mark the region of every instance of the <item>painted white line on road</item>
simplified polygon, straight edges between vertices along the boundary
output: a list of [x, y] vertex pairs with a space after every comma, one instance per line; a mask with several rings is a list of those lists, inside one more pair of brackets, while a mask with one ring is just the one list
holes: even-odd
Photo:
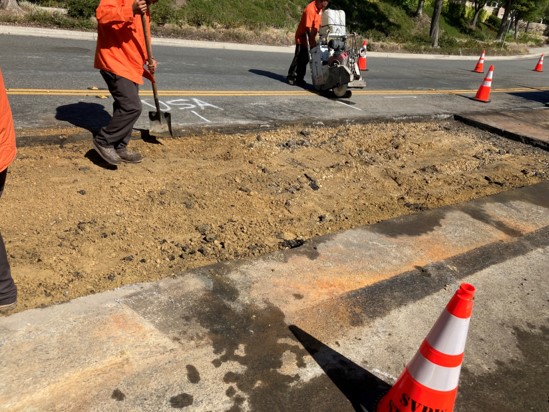
[[350, 108], [352, 108], [356, 110], [362, 111], [362, 109], [352, 106], [344, 102], [338, 101], [336, 102], [343, 105], [344, 105]]
[[384, 98], [389, 99], [393, 99], [410, 98], [417, 99], [417, 96], [384, 96]]
[[198, 117], [205, 121], [205, 122], [210, 123], [212, 122], [210, 121], [197, 113], [197, 112], [194, 111], [190, 111]]

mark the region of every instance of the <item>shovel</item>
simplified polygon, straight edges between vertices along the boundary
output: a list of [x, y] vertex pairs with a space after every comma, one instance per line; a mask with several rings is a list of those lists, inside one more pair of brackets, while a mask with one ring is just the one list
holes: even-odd
[[[156, 107], [156, 112], [149, 111], [149, 116], [150, 124], [149, 133], [154, 136], [159, 136], [169, 134], [173, 138], [173, 133], [171, 125], [171, 114], [161, 112], [159, 102], [157, 89], [154, 74], [151, 73], [152, 79], [152, 85], [155, 105]], [[148, 57], [148, 63], [152, 65], [152, 51], [146, 19], [144, 13], [141, 16], [145, 41]]]

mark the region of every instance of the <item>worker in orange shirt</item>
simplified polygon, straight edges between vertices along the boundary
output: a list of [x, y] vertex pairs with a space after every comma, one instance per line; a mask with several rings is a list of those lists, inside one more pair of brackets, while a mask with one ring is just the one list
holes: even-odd
[[[101, 0], [96, 10], [96, 15], [98, 23], [98, 34], [94, 65], [100, 72], [105, 81], [114, 100], [113, 107], [113, 116], [109, 124], [101, 129], [93, 138], [93, 145], [100, 156], [107, 162], [115, 166], [122, 162], [137, 163], [141, 162], [143, 158], [138, 152], [132, 152], [127, 149], [131, 136], [132, 130], [142, 111], [141, 101], [139, 97], [139, 85], [143, 83], [143, 76], [151, 78], [149, 74], [156, 72], [157, 64], [155, 60], [149, 65], [147, 61], [147, 55], [141, 15], [145, 15], [148, 23], [150, 22], [149, 5], [158, 0]], [[147, 63], [148, 73], [144, 67]]]
[[[0, 73], [0, 197], [4, 188], [7, 175], [7, 169], [13, 161], [16, 155], [16, 140], [11, 109], [9, 104], [1, 70]], [[0, 313], [6, 313], [16, 308], [17, 294], [17, 288], [12, 278], [5, 248], [2, 238], [0, 234]]]
[[[292, 85], [304, 86], [306, 83], [304, 79], [306, 72], [306, 68], [309, 61], [309, 47], [316, 47], [316, 37], [321, 25], [321, 20], [322, 12], [328, 5], [328, 0], [312, 0], [305, 8], [302, 14], [301, 19], [295, 34], [295, 54], [287, 74], [287, 82]], [[309, 46], [307, 46], [307, 38], [309, 41]]]

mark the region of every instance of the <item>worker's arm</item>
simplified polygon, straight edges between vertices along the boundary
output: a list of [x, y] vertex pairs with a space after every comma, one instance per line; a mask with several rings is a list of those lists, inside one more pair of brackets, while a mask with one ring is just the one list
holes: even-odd
[[308, 28], [310, 27], [306, 28], [306, 32], [309, 40], [309, 45], [311, 48], [316, 46], [317, 45], [316, 38], [318, 31], [314, 28]]

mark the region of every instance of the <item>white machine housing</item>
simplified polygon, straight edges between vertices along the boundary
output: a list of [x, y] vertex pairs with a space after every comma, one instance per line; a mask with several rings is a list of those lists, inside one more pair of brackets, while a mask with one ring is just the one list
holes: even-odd
[[312, 81], [315, 88], [321, 91], [333, 90], [337, 97], [344, 97], [350, 94], [347, 88], [363, 88], [366, 84], [363, 79], [357, 63], [359, 52], [356, 46], [356, 34], [346, 35], [345, 12], [341, 10], [334, 10], [328, 9], [323, 11], [321, 25], [319, 32], [319, 42], [310, 50]]
[[342, 10], [336, 10], [328, 9], [323, 11], [320, 30], [318, 31], [321, 36], [330, 34], [335, 35], [341, 36], [345, 36], [346, 34], [345, 12]]

